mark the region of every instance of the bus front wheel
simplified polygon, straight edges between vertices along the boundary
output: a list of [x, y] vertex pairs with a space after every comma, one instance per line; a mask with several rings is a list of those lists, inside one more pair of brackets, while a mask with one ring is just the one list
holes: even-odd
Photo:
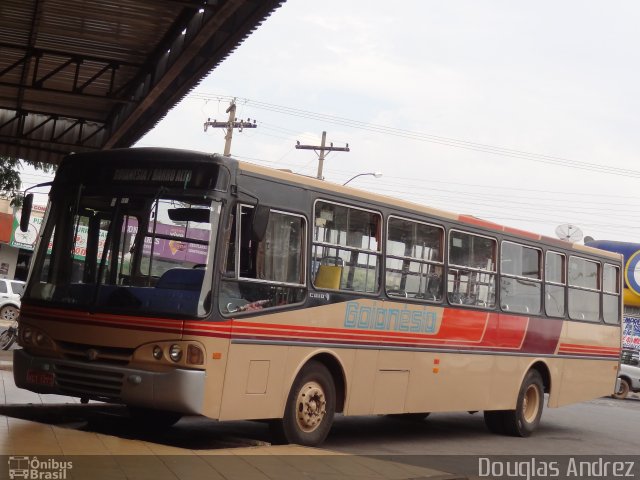
[[544, 395], [544, 387], [542, 378], [540, 374], [537, 370], [529, 370], [526, 375], [519, 391], [515, 410], [485, 411], [484, 416], [485, 422], [489, 430], [494, 433], [523, 437], [528, 437], [533, 433], [539, 424], [543, 409]]
[[294, 382], [288, 397], [282, 420], [271, 423], [272, 431], [277, 440], [308, 446], [316, 446], [323, 442], [329, 432], [334, 418], [336, 401], [336, 391], [333, 379], [329, 371], [322, 363], [315, 361], [310, 361], [299, 373]]

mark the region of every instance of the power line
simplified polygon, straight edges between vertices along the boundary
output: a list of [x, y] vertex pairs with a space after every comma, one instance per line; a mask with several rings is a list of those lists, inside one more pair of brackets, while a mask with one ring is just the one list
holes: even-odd
[[[624, 169], [612, 166], [578, 161], [553, 155], [541, 154], [510, 148], [441, 136], [381, 125], [325, 114], [244, 98], [237, 100], [247, 106], [277, 113], [355, 128], [367, 131], [438, 144], [496, 155], [573, 168], [589, 171], [640, 178], [640, 170]], [[192, 98], [208, 100], [215, 99], [224, 99], [230, 97], [200, 92], [195, 92], [188, 96]]]

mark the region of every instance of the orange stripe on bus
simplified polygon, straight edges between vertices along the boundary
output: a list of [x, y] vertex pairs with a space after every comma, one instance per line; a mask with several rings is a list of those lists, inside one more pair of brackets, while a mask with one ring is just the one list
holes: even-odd
[[485, 220], [469, 215], [459, 215], [458, 220], [465, 223], [483, 227], [492, 229], [494, 230], [503, 231], [504, 227], [502, 225]]
[[612, 347], [602, 346], [590, 344], [575, 344], [561, 343], [560, 348], [584, 349], [595, 349], [606, 350], [610, 351], [614, 353], [616, 352], [620, 352], [620, 347]]

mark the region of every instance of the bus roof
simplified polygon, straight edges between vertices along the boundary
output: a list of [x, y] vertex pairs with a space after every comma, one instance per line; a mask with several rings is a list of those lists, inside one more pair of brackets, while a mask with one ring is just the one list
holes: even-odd
[[379, 203], [407, 209], [443, 219], [478, 227], [489, 230], [510, 234], [553, 245], [566, 249], [571, 248], [575, 250], [619, 260], [622, 255], [576, 243], [568, 242], [555, 238], [495, 223], [470, 215], [452, 213], [448, 211], [430, 207], [413, 202], [337, 184], [284, 170], [279, 170], [246, 162], [238, 161], [238, 170], [246, 172], [283, 180], [289, 183], [294, 183], [318, 190], [331, 191], [340, 194], [352, 196]]

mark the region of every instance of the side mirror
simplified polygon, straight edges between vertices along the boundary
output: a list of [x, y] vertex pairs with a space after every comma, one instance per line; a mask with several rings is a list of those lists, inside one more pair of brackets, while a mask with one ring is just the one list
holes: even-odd
[[252, 222], [252, 231], [253, 237], [258, 241], [262, 241], [266, 234], [268, 224], [269, 222], [270, 210], [269, 206], [259, 205], [254, 208]]
[[23, 232], [27, 232], [29, 226], [29, 222], [32, 210], [33, 200], [34, 196], [31, 192], [24, 197], [23, 202], [21, 215], [20, 222], [20, 230]]

